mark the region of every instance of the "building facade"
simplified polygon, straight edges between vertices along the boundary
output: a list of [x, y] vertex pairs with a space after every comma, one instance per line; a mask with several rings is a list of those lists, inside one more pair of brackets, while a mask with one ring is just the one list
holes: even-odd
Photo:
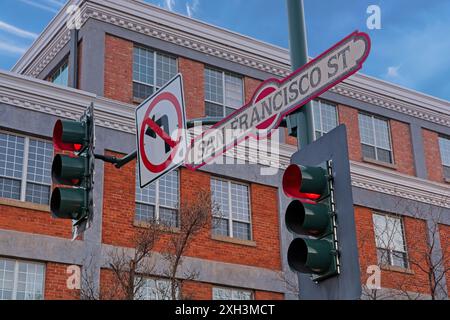
[[[174, 233], [179, 226], [179, 207], [199, 192], [208, 192], [221, 206], [223, 212], [214, 225], [196, 236], [187, 251], [178, 277], [182, 278], [185, 270], [198, 270], [196, 277], [185, 281], [182, 295], [195, 299], [296, 299], [298, 292], [296, 278], [287, 265], [286, 254], [291, 237], [284, 224], [284, 212], [289, 201], [279, 187], [282, 175], [296, 146], [296, 141], [281, 129], [278, 161], [256, 156], [250, 163], [244, 159], [255, 156], [254, 145], [241, 146], [231, 158], [241, 158], [242, 164], [212, 164], [194, 172], [182, 167], [144, 189], [137, 187], [135, 161], [119, 169], [98, 160], [95, 165], [95, 213], [93, 226], [79, 239], [71, 242], [71, 222], [52, 218], [48, 205], [52, 186], [50, 170], [53, 153], [51, 138], [54, 123], [58, 118], [76, 119], [92, 101], [95, 105], [96, 153], [120, 156], [135, 150], [134, 110], [136, 106], [178, 72], [183, 74], [187, 118], [223, 117], [250, 100], [256, 88], [265, 79], [285, 76], [290, 73], [289, 51], [179, 15], [139, 1], [111, 0], [70, 1], [56, 16], [10, 72], [0, 71], [0, 299], [80, 299], [80, 291], [67, 288], [68, 266], [80, 266], [82, 273], [90, 275], [95, 293], [109, 287], [113, 275], [108, 259], [114, 249], [133, 250], [133, 237], [152, 220], [172, 227]], [[331, 89], [314, 102], [314, 127], [316, 139], [342, 123], [347, 127], [363, 298], [448, 297], [450, 282], [448, 275], [450, 248], [450, 103], [357, 73]], [[161, 298], [153, 288], [167, 285], [161, 265], [153, 274], [145, 275], [145, 298]], [[368, 289], [373, 266], [381, 267], [381, 289]], [[78, 4], [77, 24], [66, 24], [72, 17], [64, 12], [70, 4]], [[277, 169], [273, 175], [261, 175], [263, 168]]]

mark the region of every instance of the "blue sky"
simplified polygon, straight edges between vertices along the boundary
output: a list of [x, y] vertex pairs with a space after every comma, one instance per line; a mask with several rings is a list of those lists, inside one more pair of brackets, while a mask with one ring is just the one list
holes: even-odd
[[[442, 0], [305, 0], [305, 6], [309, 51], [310, 56], [317, 55], [354, 30], [367, 31], [372, 38], [372, 51], [362, 70], [366, 74], [444, 99], [450, 100], [450, 0]], [[147, 1], [172, 11], [270, 43], [287, 48], [288, 44], [286, 4], [283, 0], [148, 0]], [[62, 6], [65, 0], [0, 0], [0, 68], [9, 70]], [[378, 5], [381, 10], [381, 30], [368, 30], [366, 24], [369, 15], [366, 11], [369, 5]]]

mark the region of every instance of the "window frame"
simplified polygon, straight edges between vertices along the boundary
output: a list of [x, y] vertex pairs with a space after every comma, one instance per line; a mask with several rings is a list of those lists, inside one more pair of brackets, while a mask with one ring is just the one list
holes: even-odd
[[[374, 227], [375, 245], [376, 251], [383, 250], [388, 252], [389, 264], [384, 264], [379, 260], [377, 251], [377, 263], [382, 266], [386, 266], [390, 267], [407, 269], [410, 267], [409, 258], [408, 246], [407, 246], [405, 229], [404, 224], [404, 220], [402, 216], [393, 214], [385, 213], [377, 211], [372, 211], [372, 219]], [[403, 245], [404, 262], [404, 266], [398, 266], [393, 264], [394, 258], [394, 252], [401, 252], [392, 249], [386, 248], [378, 247], [377, 242], [377, 237], [375, 224], [373, 219], [375, 215], [381, 216], [387, 218], [396, 219], [400, 221], [401, 233]]]
[[444, 163], [443, 155], [443, 151], [441, 147], [441, 141], [444, 140], [449, 141], [447, 142], [450, 146], [450, 137], [443, 135], [439, 135], [438, 138], [438, 142], [441, 160], [441, 164], [443, 171], [443, 179], [450, 182], [450, 173], [448, 177], [446, 174], [446, 172], [450, 172], [450, 163], [448, 164]]
[[[211, 104], [217, 105], [222, 107], [223, 115], [218, 117], [220, 118], [224, 118], [228, 116], [226, 110], [227, 108], [235, 110], [232, 113], [239, 109], [240, 108], [235, 108], [226, 105], [226, 93], [225, 78], [226, 74], [233, 76], [237, 78], [240, 78], [242, 85], [242, 107], [245, 103], [245, 85], [244, 76], [234, 72], [228, 71], [208, 65], [204, 65], [204, 70], [209, 69], [216, 72], [220, 72], [222, 77], [221, 76], [222, 82], [222, 89], [223, 101], [221, 105], [217, 102], [206, 99], [206, 93], [205, 96], [204, 101]], [[206, 115], [206, 103], [205, 105], [205, 117], [210, 117]], [[206, 85], [206, 79], [204, 79], [204, 88]]]
[[[53, 186], [53, 181], [49, 184], [31, 181], [28, 181], [28, 165], [29, 155], [30, 139], [47, 143], [53, 143], [49, 140], [37, 137], [34, 137], [10, 131], [2, 130], [0, 128], [0, 133], [18, 136], [24, 139], [24, 152], [22, 164], [22, 175], [20, 179], [0, 175], [0, 178], [4, 178], [19, 181], [21, 182], [20, 191], [20, 197], [19, 199], [0, 197], [0, 199], [6, 199], [14, 201], [19, 201], [25, 203], [29, 203], [37, 205], [50, 206], [51, 193]], [[30, 201], [26, 201], [26, 196], [27, 186], [28, 182], [39, 185], [44, 186], [50, 186], [50, 192], [48, 202], [47, 204], [43, 204]]]
[[[234, 300], [233, 297], [233, 292], [240, 292], [238, 291], [250, 293], [250, 299], [248, 300], [247, 301], [250, 301], [255, 300], [255, 295], [254, 290], [245, 289], [232, 287], [218, 286], [213, 286], [212, 289], [212, 300], [217, 301], [226, 301], [224, 300], [215, 299], [215, 289], [222, 290], [227, 290], [231, 292], [231, 299], [229, 300]], [[247, 300], [239, 300], [241, 301], [245, 301]]]
[[[39, 265], [43, 266], [42, 289], [42, 295], [41, 299], [31, 299], [34, 300], [45, 300], [46, 277], [46, 263], [42, 262], [27, 260], [16, 259], [0, 256], [0, 260], [13, 261], [14, 265], [13, 288], [11, 301], [17, 301], [17, 293], [19, 268], [19, 264], [22, 263], [32, 264]], [[1, 298], [0, 301], [2, 300]]]
[[[391, 165], [395, 165], [395, 161], [393, 147], [392, 138], [391, 127], [389, 119], [376, 115], [364, 112], [358, 112], [358, 128], [360, 132], [361, 130], [359, 123], [359, 115], [367, 116], [371, 118], [372, 128], [372, 132], [374, 141], [374, 145], [366, 143], [363, 143], [361, 135], [360, 136], [360, 140], [361, 146], [366, 145], [374, 148], [375, 152], [375, 159], [370, 158], [363, 155], [363, 151], [361, 150], [363, 157], [383, 163], [389, 164]], [[387, 124], [389, 144], [390, 149], [387, 149], [377, 146], [376, 136], [376, 132], [374, 123], [374, 119], [379, 119], [377, 120], [385, 121]], [[379, 160], [378, 153], [378, 149], [382, 149], [390, 152], [391, 162], [386, 162], [382, 160]]]
[[[177, 210], [177, 226], [174, 228], [180, 228], [181, 219], [180, 214], [180, 195], [181, 191], [180, 184], [180, 171], [181, 170], [177, 169], [173, 171], [177, 173], [177, 207], [175, 208], [164, 206], [160, 204], [160, 197], [159, 193], [160, 183], [160, 179], [154, 181], [155, 185], [155, 204], [136, 200], [136, 191], [135, 194], [135, 204], [139, 204], [149, 206], [154, 206], [154, 220], [157, 224], [161, 224], [166, 225], [163, 223], [161, 223], [160, 216], [160, 207], [171, 210]], [[135, 210], [134, 221], [138, 223], [152, 223], [149, 221], [138, 220], [136, 217], [136, 208]], [[136, 175], [136, 179], [138, 179], [138, 172]], [[135, 186], [138, 188], [138, 185]], [[147, 187], [151, 184], [148, 185]]]
[[[56, 85], [68, 86], [69, 84], [69, 58], [66, 56], [49, 74], [47, 78], [49, 82], [53, 83]], [[68, 82], [64, 83], [56, 83], [54, 82], [56, 78], [60, 75], [61, 75], [63, 69], [67, 68], [67, 79], [64, 79]]]
[[[156, 291], [157, 299], [144, 299], [140, 297], [134, 297], [134, 300], [147, 301], [171, 301], [172, 299], [172, 292], [168, 292], [169, 296], [163, 297], [168, 299], [160, 299], [163, 298], [159, 296], [160, 292], [158, 286], [158, 282], [164, 282], [168, 287], [169, 291], [171, 291], [171, 283], [170, 279], [152, 276], [138, 275], [137, 276], [140, 280], [144, 280], [145, 282], [150, 281], [154, 281], [156, 287], [151, 289]], [[181, 296], [180, 291], [180, 289], [177, 285], [176, 289], [175, 287], [176, 291], [177, 300], [179, 300]], [[141, 286], [140, 290], [142, 290], [143, 286]]]
[[[179, 71], [179, 59], [175, 55], [157, 50], [147, 46], [135, 43], [133, 45], [133, 54], [132, 79], [132, 83], [136, 83], [144, 86], [153, 88], [153, 94], [160, 88], [157, 84], [157, 56], [158, 54], [169, 57], [175, 59], [176, 73], [180, 72]], [[139, 48], [147, 51], [152, 53], [153, 57], [153, 79], [154, 83], [152, 84], [137, 80], [134, 79], [134, 52], [135, 48]], [[132, 84], [132, 96], [133, 100], [138, 101], [143, 101], [146, 99], [134, 96], [134, 87]]]
[[[216, 176], [211, 176], [211, 181], [214, 179], [222, 181], [227, 183], [228, 198], [229, 216], [228, 218], [221, 215], [214, 215], [214, 212], [212, 212], [212, 217], [225, 220], [226, 218], [228, 221], [228, 231], [229, 235], [225, 236], [230, 238], [235, 239], [246, 241], [253, 241], [253, 229], [251, 203], [252, 203], [251, 194], [251, 188], [250, 184], [238, 181]], [[240, 185], [247, 187], [248, 199], [249, 221], [245, 221], [233, 218], [233, 214], [231, 210], [232, 206], [231, 187], [232, 183]], [[234, 236], [233, 231], [233, 221], [243, 223], [249, 224], [250, 235], [250, 239], [245, 239], [239, 238]], [[214, 233], [214, 228], [212, 228], [212, 236], [223, 236]], [[211, 187], [211, 182], [210, 183], [210, 189]], [[212, 198], [214, 197], [212, 194]]]
[[[336, 127], [339, 126], [339, 113], [338, 108], [336, 104], [323, 99], [316, 99], [311, 102], [314, 103], [312, 104], [317, 103], [319, 107], [319, 114], [320, 118], [319, 121], [321, 126], [320, 130], [317, 129], [315, 125], [315, 121], [314, 110], [312, 113], [313, 120], [314, 140], [316, 140], [321, 137], [330, 131], [326, 132], [323, 129], [322, 108], [322, 103], [324, 103], [333, 106], [335, 110], [336, 118]], [[316, 131], [320, 131], [321, 135], [320, 137], [317, 137]]]

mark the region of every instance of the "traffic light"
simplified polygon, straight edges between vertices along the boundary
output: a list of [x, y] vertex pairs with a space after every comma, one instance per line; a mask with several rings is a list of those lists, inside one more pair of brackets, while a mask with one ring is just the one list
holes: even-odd
[[332, 162], [327, 161], [318, 166], [307, 166], [292, 164], [287, 168], [284, 174], [282, 183], [285, 194], [289, 197], [294, 199], [288, 205], [285, 216], [286, 227], [291, 232], [302, 236], [293, 240], [288, 248], [287, 257], [289, 266], [297, 272], [312, 274], [313, 281], [320, 281], [335, 275], [339, 274], [338, 242], [335, 230], [336, 226], [333, 196], [333, 185]]
[[73, 219], [73, 234], [74, 238], [86, 229], [93, 216], [93, 181], [94, 159], [94, 132], [93, 105], [91, 105], [78, 121], [70, 120], [57, 120], [53, 133], [53, 142], [55, 150], [68, 152], [70, 154], [59, 154], [55, 155], [52, 165], [52, 179], [54, 183], [65, 186], [56, 187], [52, 192], [50, 203], [51, 214], [56, 218], [69, 219]]
[[282, 181], [283, 190], [287, 197], [282, 197], [282, 207], [286, 209], [285, 214], [285, 224], [288, 230], [294, 234], [294, 239], [290, 244], [286, 252], [288, 264], [296, 273], [299, 283], [299, 299], [360, 299], [362, 289], [361, 284], [359, 260], [355, 226], [350, 168], [346, 129], [344, 125], [340, 125], [312, 143], [308, 144], [292, 155], [291, 164], [284, 173]]

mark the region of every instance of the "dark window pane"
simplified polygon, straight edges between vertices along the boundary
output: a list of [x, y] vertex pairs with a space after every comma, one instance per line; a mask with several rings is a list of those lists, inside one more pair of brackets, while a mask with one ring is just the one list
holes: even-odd
[[167, 226], [172, 227], [178, 227], [178, 212], [177, 210], [160, 207], [159, 210], [159, 219], [161, 223]]
[[226, 219], [217, 218], [213, 218], [213, 234], [223, 236], [229, 236], [228, 220]]
[[447, 179], [450, 179], [450, 166], [443, 166], [444, 173], [444, 177]]
[[136, 207], [135, 216], [136, 221], [146, 222], [150, 223], [154, 221], [155, 217], [155, 207], [152, 205], [148, 205], [144, 204], [136, 203]]
[[250, 224], [248, 223], [239, 222], [233, 221], [233, 237], [236, 238], [246, 240], [251, 240], [250, 228]]
[[133, 97], [138, 99], [142, 99], [144, 100], [148, 98], [149, 96], [153, 94], [153, 87], [139, 83], [133, 82]]
[[393, 251], [392, 254], [392, 265], [404, 268], [407, 268], [407, 263], [406, 254], [402, 252]]
[[370, 158], [370, 159], [374, 159], [376, 160], [375, 148], [374, 147], [363, 144], [362, 145], [362, 149], [363, 157]]
[[388, 163], [392, 163], [391, 152], [391, 151], [383, 149], [377, 148], [377, 154], [378, 158], [377, 160]]
[[26, 188], [26, 201], [35, 203], [48, 205], [49, 204], [50, 196], [50, 186], [46, 185], [42, 185], [28, 182]]
[[231, 114], [237, 110], [232, 108], [226, 107], [226, 115], [224, 116], [227, 116]]
[[390, 265], [389, 252], [388, 250], [384, 249], [377, 248], [377, 256], [378, 264], [381, 265]]
[[20, 180], [16, 180], [5, 178], [1, 178], [0, 176], [0, 197], [5, 198], [7, 198], [19, 200], [20, 198], [21, 181]]
[[208, 117], [223, 117], [223, 106], [215, 104], [209, 102], [205, 102], [205, 115]]

